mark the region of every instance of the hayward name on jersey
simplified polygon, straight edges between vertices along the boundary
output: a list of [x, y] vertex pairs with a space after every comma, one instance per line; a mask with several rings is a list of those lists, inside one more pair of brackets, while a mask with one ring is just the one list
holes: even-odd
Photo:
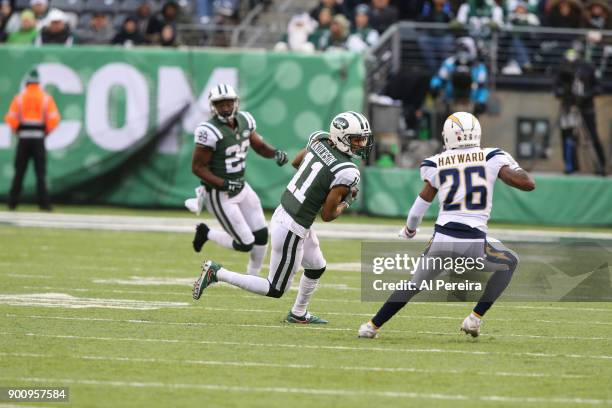
[[246, 164], [245, 161], [248, 149], [250, 145], [250, 134], [257, 129], [255, 120], [251, 114], [247, 112], [239, 111], [236, 115], [237, 126], [234, 130], [227, 124], [222, 122], [216, 117], [211, 118], [209, 121], [199, 124], [194, 133], [194, 141], [196, 144], [210, 148], [214, 151], [211, 162], [209, 166], [213, 174], [221, 178], [233, 180], [243, 178]]
[[497, 148], [485, 148], [476, 147], [472, 148], [448, 150], [424, 160], [420, 167], [421, 180], [429, 182], [438, 192], [440, 208], [436, 223], [443, 226], [449, 222], [461, 223], [486, 232], [488, 220], [491, 212], [494, 186], [500, 169], [506, 165], [513, 169], [519, 168], [517, 162], [506, 152]]
[[336, 185], [344, 185], [350, 188], [358, 184], [360, 177], [360, 173], [357, 167], [347, 156], [330, 146], [325, 140], [329, 138], [329, 133], [320, 131], [312, 134], [309, 138], [304, 158], [297, 172], [289, 183], [281, 199], [281, 204], [284, 209], [298, 225], [306, 229], [310, 228], [322, 206], [330, 190]]

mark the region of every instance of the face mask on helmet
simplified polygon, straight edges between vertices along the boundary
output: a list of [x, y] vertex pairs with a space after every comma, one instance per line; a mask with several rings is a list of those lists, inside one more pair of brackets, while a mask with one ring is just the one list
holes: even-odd
[[361, 114], [352, 111], [340, 114], [335, 117], [330, 127], [330, 138], [338, 150], [351, 157], [367, 160], [373, 144], [373, 140], [369, 123], [365, 117]]
[[236, 100], [232, 99], [222, 100], [216, 101], [212, 103], [214, 107], [214, 112], [219, 119], [226, 121], [233, 118], [237, 110], [237, 106]]
[[209, 103], [211, 112], [221, 121], [227, 123], [234, 118], [238, 110], [239, 102], [238, 96], [232, 86], [224, 84], [219, 84], [211, 89], [209, 96]]
[[363, 135], [362, 134], [356, 135], [347, 135], [349, 142], [350, 146], [350, 150], [353, 157], [362, 159], [366, 162], [373, 146], [373, 137], [371, 133]]

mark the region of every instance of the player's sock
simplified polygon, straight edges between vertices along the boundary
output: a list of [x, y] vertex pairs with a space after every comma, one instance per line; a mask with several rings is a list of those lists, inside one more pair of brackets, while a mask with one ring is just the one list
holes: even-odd
[[247, 274], [255, 276], [259, 276], [265, 256], [267, 249], [267, 244], [265, 245], [254, 245], [250, 252], [250, 256], [247, 268]]
[[494, 272], [490, 279], [488, 281], [484, 291], [473, 311], [476, 314], [481, 317], [488, 311], [495, 301], [499, 298], [510, 282], [514, 271], [518, 263], [518, 260], [508, 252], [506, 254], [511, 260], [506, 270], [501, 270]]
[[306, 313], [310, 300], [318, 285], [319, 279], [313, 279], [306, 277], [304, 273], [300, 280], [299, 284], [298, 293], [294, 305], [290, 311], [296, 316], [302, 316]]
[[411, 298], [421, 291], [416, 290], [396, 290], [379, 310], [375, 316], [370, 320], [378, 329], [389, 320], [400, 310], [406, 305]]
[[218, 244], [229, 249], [233, 249], [233, 238], [223, 230], [214, 229], [210, 229], [208, 233], [208, 239], [213, 241]]
[[230, 271], [224, 268], [220, 268], [217, 272], [216, 276], [218, 281], [224, 282], [256, 294], [265, 295], [267, 294], [270, 288], [270, 284], [267, 279], [261, 277], [242, 274]]

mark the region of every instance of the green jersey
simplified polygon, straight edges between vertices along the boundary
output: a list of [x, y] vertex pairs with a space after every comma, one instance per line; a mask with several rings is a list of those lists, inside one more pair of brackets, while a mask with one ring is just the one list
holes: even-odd
[[243, 178], [245, 173], [245, 162], [248, 149], [250, 145], [250, 136], [252, 132], [256, 130], [256, 123], [252, 115], [247, 112], [239, 111], [235, 117], [237, 124], [237, 128], [233, 129], [227, 124], [221, 121], [215, 116], [208, 121], [202, 123], [195, 129], [194, 136], [194, 142], [198, 145], [204, 146], [213, 150], [212, 159], [209, 166], [213, 174], [224, 179], [234, 180]]
[[335, 186], [342, 185], [352, 188], [358, 184], [360, 177], [359, 169], [346, 155], [336, 149], [325, 141], [330, 138], [328, 133], [320, 131], [312, 134], [306, 148], [306, 153], [297, 172], [289, 183], [281, 198], [281, 204], [285, 211], [292, 217], [295, 222], [305, 228], [310, 228], [327, 197], [330, 190]]

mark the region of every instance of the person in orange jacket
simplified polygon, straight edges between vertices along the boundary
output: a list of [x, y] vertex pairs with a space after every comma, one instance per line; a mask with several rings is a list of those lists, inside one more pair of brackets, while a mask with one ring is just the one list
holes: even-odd
[[11, 188], [9, 193], [8, 206], [10, 210], [14, 210], [17, 206], [22, 187], [24, 177], [29, 160], [33, 158], [37, 181], [38, 202], [41, 209], [51, 211], [51, 205], [45, 179], [46, 175], [46, 160], [45, 137], [55, 129], [60, 121], [60, 115], [53, 97], [45, 92], [40, 85], [38, 71], [34, 68], [26, 78], [25, 89], [15, 96], [5, 117], [6, 122], [17, 136], [18, 141], [14, 165], [15, 172]]

